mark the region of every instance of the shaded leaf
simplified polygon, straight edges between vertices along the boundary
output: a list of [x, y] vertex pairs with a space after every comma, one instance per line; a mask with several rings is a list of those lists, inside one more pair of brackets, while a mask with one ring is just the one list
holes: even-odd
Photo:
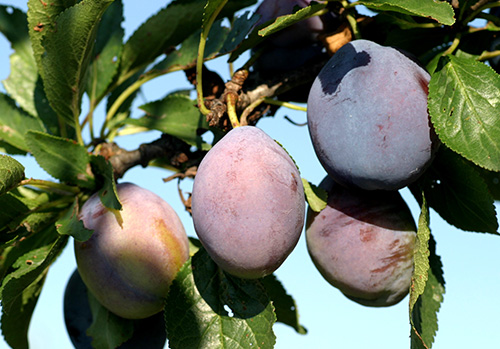
[[216, 348], [227, 347], [250, 348], [272, 348], [275, 343], [275, 336], [272, 330], [273, 324], [276, 320], [273, 307], [260, 280], [246, 280], [233, 277], [221, 271], [208, 255], [204, 249], [200, 249], [181, 269], [171, 286], [165, 308], [171, 310], [165, 313], [170, 348]]
[[445, 292], [445, 282], [443, 276], [443, 268], [440, 257], [436, 255], [435, 241], [432, 235], [430, 235], [429, 246], [429, 261], [430, 267], [428, 271], [428, 279], [423, 293], [418, 299], [411, 313], [411, 321], [412, 325], [411, 336], [411, 349], [423, 348], [431, 348], [433, 342], [438, 329], [438, 321], [437, 314], [443, 301], [443, 297]]
[[92, 337], [92, 346], [95, 348], [116, 348], [123, 343], [132, 337], [134, 328], [134, 324], [132, 320], [122, 318], [109, 311], [98, 302], [92, 294], [91, 292], [87, 292], [90, 307], [92, 313], [93, 321], [87, 332], [88, 336]]
[[106, 10], [100, 22], [93, 54], [91, 65], [89, 70], [86, 90], [90, 97], [91, 101], [100, 100], [108, 91], [108, 89], [118, 71], [123, 44], [124, 29], [120, 26], [123, 20], [123, 6], [121, 0], [115, 0]]
[[40, 166], [51, 175], [55, 178], [65, 182], [78, 185], [87, 188], [93, 188], [95, 184], [93, 176], [90, 172], [90, 156], [84, 147], [73, 141], [39, 132], [30, 131], [25, 138], [31, 152]]
[[304, 187], [304, 193], [309, 206], [314, 212], [319, 212], [325, 208], [327, 204], [328, 197], [328, 193], [323, 189], [307, 181], [306, 179], [302, 178], [302, 182]]
[[300, 334], [306, 334], [307, 332], [306, 328], [301, 325], [299, 321], [299, 316], [297, 306], [294, 299], [286, 291], [281, 282], [277, 279], [275, 275], [273, 274], [267, 276], [262, 279], [262, 283], [263, 283], [275, 309], [277, 321], [285, 324], [295, 329], [296, 332]]
[[31, 116], [18, 108], [10, 97], [4, 94], [0, 93], [0, 139], [14, 147], [23, 151], [24, 152], [28, 151], [29, 149], [25, 141], [25, 136], [27, 132], [31, 130], [38, 131], [45, 131], [41, 121]]
[[18, 161], [9, 156], [0, 154], [0, 195], [4, 194], [13, 188], [17, 186], [17, 184], [25, 178], [24, 170], [24, 166], [19, 163]]
[[500, 170], [500, 109], [500, 76], [489, 67], [477, 61], [453, 56], [441, 57], [441, 68], [432, 75], [429, 85], [429, 99], [428, 106], [432, 121], [441, 141], [451, 149], [478, 165], [487, 169], [496, 171]]
[[26, 231], [31, 232], [37, 231], [40, 226], [54, 214], [50, 212], [33, 212], [36, 208], [50, 201], [52, 198], [45, 193], [41, 193], [24, 187], [19, 187], [1, 196], [0, 197], [0, 207], [3, 207], [0, 211], [0, 241], [8, 241], [15, 237], [2, 236], [4, 233], [13, 232], [22, 226]]
[[494, 201], [484, 180], [474, 166], [459, 155], [445, 147], [441, 146], [432, 165], [426, 172], [422, 180], [409, 187], [418, 200], [421, 196], [422, 184], [428, 204], [448, 223], [462, 230], [480, 232], [497, 233], [498, 227], [498, 222], [494, 205]]
[[478, 169], [479, 172], [481, 176], [484, 180], [494, 200], [500, 201], [500, 172], [495, 172], [489, 171], [482, 169]]
[[51, 105], [58, 115], [66, 121], [66, 123], [74, 127], [80, 114], [81, 100], [85, 85], [85, 76], [88, 69], [100, 19], [103, 13], [113, 0], [97, 0], [89, 2], [81, 2], [63, 11], [57, 18], [55, 22], [57, 30], [46, 33], [42, 40], [42, 44], [45, 51], [41, 59], [43, 80], [46, 93]]
[[426, 0], [359, 0], [354, 4], [360, 4], [377, 11], [393, 11], [405, 14], [423, 17], [430, 18], [444, 25], [453, 25], [455, 22], [453, 7], [448, 3], [444, 1]]
[[10, 306], [10, 311], [7, 312], [2, 309], [1, 324], [1, 328], [5, 341], [13, 348], [29, 348], [28, 337], [28, 332], [31, 319], [45, 280], [46, 273], [41, 273], [35, 281], [23, 290], [21, 295], [14, 300]]
[[56, 223], [56, 228], [59, 234], [64, 235], [68, 235], [72, 236], [76, 240], [82, 242], [87, 240], [92, 236], [93, 230], [85, 229], [83, 222], [79, 218], [79, 202], [78, 197], [75, 197], [74, 203], [68, 208], [66, 212]]

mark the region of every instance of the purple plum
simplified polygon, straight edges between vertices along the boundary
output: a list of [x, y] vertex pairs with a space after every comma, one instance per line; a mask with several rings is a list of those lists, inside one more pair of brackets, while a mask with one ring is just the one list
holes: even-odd
[[327, 176], [319, 186], [328, 192], [327, 206], [319, 213], [308, 210], [306, 225], [306, 240], [309, 253], [316, 267], [325, 279], [350, 299], [363, 305], [378, 307], [394, 305], [403, 299], [409, 292], [413, 270], [413, 259], [416, 236], [416, 226], [408, 206], [397, 191], [369, 191], [345, 188]]
[[292, 251], [297, 243], [303, 227], [305, 215], [305, 201], [303, 188], [299, 172], [293, 161], [283, 148], [260, 129], [252, 126], [241, 126], [232, 130], [209, 151], [198, 168], [194, 183], [192, 197], [192, 211], [195, 230], [201, 242], [213, 260], [228, 273], [241, 278], [259, 278], [270, 274], [278, 268]]
[[428, 85], [430, 76], [421, 66], [394, 48], [385, 47], [366, 40], [355, 40], [343, 46], [326, 64], [315, 80], [309, 93], [307, 117], [310, 134], [315, 151], [320, 162], [331, 177], [343, 185], [370, 190], [396, 190], [415, 182], [429, 166], [439, 145], [439, 141], [431, 124], [427, 108]]

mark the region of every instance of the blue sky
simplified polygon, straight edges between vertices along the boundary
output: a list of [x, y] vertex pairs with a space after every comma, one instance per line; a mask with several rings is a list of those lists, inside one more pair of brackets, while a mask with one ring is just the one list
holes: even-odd
[[[274, 325], [277, 338], [276, 348], [349, 348], [394, 349], [409, 348], [408, 297], [398, 304], [388, 308], [371, 308], [362, 306], [347, 299], [339, 291], [328, 284], [314, 267], [307, 252], [303, 235], [296, 248], [276, 273], [289, 293], [295, 298], [301, 317], [301, 322], [310, 332], [305, 336], [297, 334], [290, 328], [280, 324]], [[439, 313], [439, 329], [435, 342], [434, 348], [497, 348], [500, 341], [500, 301], [496, 298], [500, 289], [500, 237], [460, 231], [448, 225], [435, 213], [431, 211], [431, 228], [437, 243], [437, 251], [444, 265], [444, 275], [446, 282], [446, 294]], [[64, 327], [62, 302], [65, 285], [76, 266], [72, 247], [70, 243], [63, 254], [51, 268], [32, 321], [29, 333], [31, 349], [55, 349], [72, 347]], [[265, 118], [257, 125], [282, 144], [297, 162], [303, 177], [316, 184], [321, 181], [325, 173], [316, 158], [310, 142], [307, 128], [294, 126], [284, 119], [285, 115], [298, 122], [305, 122], [305, 113], [282, 108], [274, 118]], [[189, 235], [195, 236], [191, 218], [184, 209], [178, 196], [175, 182], [164, 184], [161, 179], [172, 174], [163, 170], [137, 167], [129, 171], [122, 181], [130, 181], [157, 193], [173, 206], [181, 218]], [[125, 12], [124, 28], [127, 38], [148, 17], [167, 3], [159, 0], [140, 1], [124, 0]], [[143, 97], [136, 105], [161, 98], [170, 91], [190, 87], [182, 73], [174, 73], [147, 83], [143, 89]], [[136, 149], [140, 144], [157, 138], [160, 133], [153, 132], [143, 135], [116, 138], [118, 144], [127, 149]], [[8, 42], [0, 35], [0, 80], [7, 78], [9, 71], [8, 57], [11, 52]], [[48, 180], [48, 175], [40, 170], [32, 158], [18, 158], [25, 167], [27, 176]], [[222, 73], [224, 80], [230, 76], [224, 58], [208, 63], [209, 67]], [[416, 202], [406, 189], [401, 191], [417, 221], [420, 210]], [[28, 9], [25, 1], [0, 1], [0, 4], [16, 6], [24, 10]], [[190, 191], [191, 181], [184, 181], [183, 186], [184, 191]], [[0, 348], [7, 348], [6, 343], [0, 340]], [[104, 115], [101, 108], [96, 115]], [[0, 85], [0, 91], [6, 91]]]

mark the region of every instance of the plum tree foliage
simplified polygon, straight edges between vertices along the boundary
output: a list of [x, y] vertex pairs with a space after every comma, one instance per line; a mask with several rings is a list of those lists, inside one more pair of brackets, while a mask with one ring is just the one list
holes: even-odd
[[[10, 73], [0, 97], [0, 268], [1, 330], [6, 342], [13, 348], [27, 348], [29, 324], [48, 270], [71, 240], [75, 240], [78, 258], [91, 251], [86, 263], [78, 263], [80, 280], [69, 280], [65, 312], [67, 327], [75, 346], [118, 347], [142, 341], [145, 325], [161, 329], [155, 345], [162, 346], [166, 337], [171, 348], [230, 347], [234, 346], [272, 348], [276, 340], [272, 325], [278, 321], [306, 334], [293, 299], [273, 274], [294, 248], [303, 229], [305, 209], [308, 203], [307, 240], [312, 260], [325, 279], [355, 301], [367, 305], [390, 306], [409, 293], [409, 328], [412, 348], [430, 348], [437, 333], [437, 316], [444, 294], [443, 266], [436, 253], [428, 215], [431, 207], [449, 224], [465, 231], [499, 234], [494, 201], [499, 200], [500, 142], [500, 79], [498, 68], [499, 1], [372, 0], [340, 1], [173, 0], [138, 27], [131, 37], [124, 41], [122, 0], [28, 0], [28, 12], [0, 4], [0, 32], [11, 42]], [[286, 107], [307, 109], [292, 103], [306, 101], [312, 142], [333, 186], [318, 187], [302, 177], [290, 154], [258, 128], [260, 119]], [[179, 192], [199, 237], [188, 240], [173, 211], [166, 214], [153, 204], [157, 196], [124, 193], [123, 175], [136, 165], [161, 167], [175, 180], [194, 179], [192, 196]], [[131, 107], [139, 88], [153, 79], [177, 71], [183, 71], [193, 91], [179, 91], [143, 105], [144, 117], [131, 117]], [[120, 135], [160, 130], [161, 137], [134, 150], [122, 150], [113, 141]], [[26, 178], [22, 158], [31, 155], [54, 180]], [[422, 208], [416, 225], [396, 189], [407, 186]], [[203, 64], [219, 57], [227, 60], [232, 73], [229, 82]], [[123, 295], [124, 284], [108, 282], [119, 275], [125, 282], [134, 299]], [[251, 52], [248, 62], [234, 68], [234, 62], [246, 52]], [[82, 96], [89, 97], [90, 111], [82, 115]], [[475, 19], [484, 19], [485, 26], [470, 30]], [[97, 106], [106, 103], [104, 116], [96, 118]], [[71, 306], [71, 296], [78, 297], [81, 307]]]

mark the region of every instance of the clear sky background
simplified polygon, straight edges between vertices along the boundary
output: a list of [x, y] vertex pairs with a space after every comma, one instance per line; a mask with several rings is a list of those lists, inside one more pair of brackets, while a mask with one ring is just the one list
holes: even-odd
[[[303, 348], [349, 348], [394, 349], [409, 348], [408, 296], [397, 305], [387, 308], [371, 308], [362, 306], [349, 300], [324, 280], [314, 266], [307, 252], [304, 236], [302, 236], [296, 248], [276, 273], [289, 293], [293, 296], [299, 309], [301, 323], [309, 330], [307, 335], [296, 334], [294, 330], [282, 324], [276, 324], [274, 328], [277, 338], [276, 348], [284, 349]], [[500, 344], [500, 301], [498, 297], [500, 290], [500, 236], [459, 231], [445, 222], [431, 210], [431, 229], [437, 242], [437, 252], [443, 262], [446, 291], [439, 315], [439, 328], [433, 348], [470, 348], [497, 349]], [[31, 349], [63, 349], [72, 347], [65, 329], [62, 302], [65, 285], [76, 266], [71, 242], [62, 255], [51, 268], [33, 317], [29, 333]], [[283, 117], [288, 116], [296, 122], [306, 122], [306, 113], [281, 108], [275, 117], [262, 119], [257, 125], [283, 145], [298, 164], [302, 176], [316, 185], [326, 176], [313, 151], [309, 138], [307, 127], [294, 126]], [[133, 182], [158, 194], [173, 206], [181, 218], [189, 235], [196, 236], [189, 214], [185, 211], [177, 193], [176, 182], [163, 183], [162, 179], [172, 174], [163, 170], [137, 167], [129, 171], [121, 181]], [[182, 73], [174, 73], [146, 83], [134, 108], [148, 101], [158, 100], [173, 90], [191, 87]], [[124, 26], [126, 38], [147, 18], [165, 5], [167, 1], [154, 0], [144, 1], [124, 0]], [[116, 138], [118, 144], [127, 149], [136, 149], [140, 144], [159, 138], [159, 131], [141, 135]], [[0, 35], [0, 80], [7, 79], [9, 72], [10, 44]], [[16, 157], [26, 168], [26, 176], [41, 179], [50, 179], [31, 157]], [[225, 57], [208, 64], [209, 68], [216, 70], [227, 80], [229, 75]], [[417, 221], [420, 210], [415, 200], [405, 188], [402, 193]], [[16, 0], [0, 0], [0, 4], [14, 6], [27, 11], [26, 1]], [[192, 181], [184, 181], [183, 190], [190, 191]], [[0, 338], [0, 348], [8, 348], [7, 344]], [[104, 112], [102, 107], [95, 113], [102, 117]], [[141, 116], [140, 110], [134, 109], [135, 116]], [[0, 92], [6, 92], [1, 85]], [[496, 202], [497, 212], [500, 207]]]

